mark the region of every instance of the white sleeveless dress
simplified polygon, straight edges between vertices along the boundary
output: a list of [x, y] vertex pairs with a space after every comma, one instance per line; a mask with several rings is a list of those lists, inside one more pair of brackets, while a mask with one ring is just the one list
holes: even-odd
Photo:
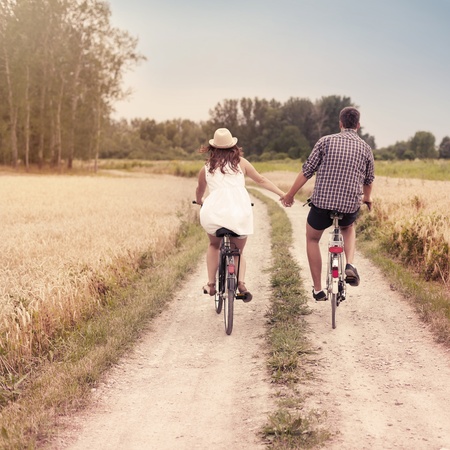
[[250, 197], [245, 187], [245, 177], [240, 167], [238, 172], [233, 172], [230, 166], [225, 167], [225, 175], [218, 168], [212, 175], [208, 170], [208, 165], [205, 166], [206, 180], [210, 194], [205, 198], [203, 205], [200, 211], [200, 222], [202, 226], [208, 234], [215, 235], [217, 229], [224, 227], [229, 229], [239, 235], [248, 235], [253, 234], [253, 214]]

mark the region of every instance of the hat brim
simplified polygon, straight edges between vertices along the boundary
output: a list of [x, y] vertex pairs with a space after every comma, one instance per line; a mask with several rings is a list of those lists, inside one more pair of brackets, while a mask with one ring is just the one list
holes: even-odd
[[220, 149], [228, 149], [233, 148], [236, 144], [238, 140], [237, 138], [233, 137], [232, 139], [232, 143], [225, 146], [218, 145], [214, 143], [214, 139], [209, 140], [209, 143], [212, 147]]

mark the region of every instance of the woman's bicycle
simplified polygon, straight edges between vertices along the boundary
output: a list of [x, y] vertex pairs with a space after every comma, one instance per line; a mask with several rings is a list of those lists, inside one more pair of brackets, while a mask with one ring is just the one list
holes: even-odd
[[233, 328], [234, 302], [235, 299], [245, 300], [246, 295], [238, 293], [237, 289], [239, 277], [240, 255], [240, 251], [231, 241], [230, 237], [239, 237], [233, 232], [225, 228], [221, 228], [216, 231], [216, 237], [223, 237], [220, 248], [219, 265], [217, 275], [217, 283], [215, 299], [215, 310], [219, 315], [223, 308], [225, 329], [227, 335], [231, 334]]
[[234, 299], [248, 301], [247, 296], [238, 292], [238, 287], [240, 260], [240, 250], [231, 241], [231, 237], [240, 237], [236, 233], [226, 228], [221, 228], [216, 231], [215, 235], [222, 238], [220, 249], [218, 270], [216, 280], [215, 310], [219, 315], [223, 309], [224, 316], [224, 320], [226, 335], [232, 334], [234, 313]]

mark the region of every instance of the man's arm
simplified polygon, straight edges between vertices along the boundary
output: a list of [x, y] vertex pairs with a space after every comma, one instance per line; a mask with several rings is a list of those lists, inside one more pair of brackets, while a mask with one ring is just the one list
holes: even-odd
[[294, 202], [294, 197], [296, 194], [304, 185], [308, 180], [304, 174], [303, 175], [303, 171], [301, 171], [298, 175], [296, 179], [290, 189], [282, 199], [282, 204], [285, 206], [292, 206]]
[[363, 203], [366, 203], [369, 209], [370, 210], [371, 210], [372, 204], [371, 194], [372, 190], [372, 183], [368, 185], [363, 185], [363, 200], [362, 198]]

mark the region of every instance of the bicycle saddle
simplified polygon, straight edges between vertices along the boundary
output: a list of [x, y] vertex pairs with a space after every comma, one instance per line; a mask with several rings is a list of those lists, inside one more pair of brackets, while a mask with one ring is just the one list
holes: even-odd
[[343, 217], [343, 213], [341, 213], [337, 211], [330, 211], [330, 218], [333, 219], [337, 216], [340, 221]]
[[216, 237], [222, 237], [227, 234], [233, 237], [239, 237], [239, 235], [230, 230], [226, 228], [222, 227], [223, 228], [218, 229], [215, 234], [216, 234]]

